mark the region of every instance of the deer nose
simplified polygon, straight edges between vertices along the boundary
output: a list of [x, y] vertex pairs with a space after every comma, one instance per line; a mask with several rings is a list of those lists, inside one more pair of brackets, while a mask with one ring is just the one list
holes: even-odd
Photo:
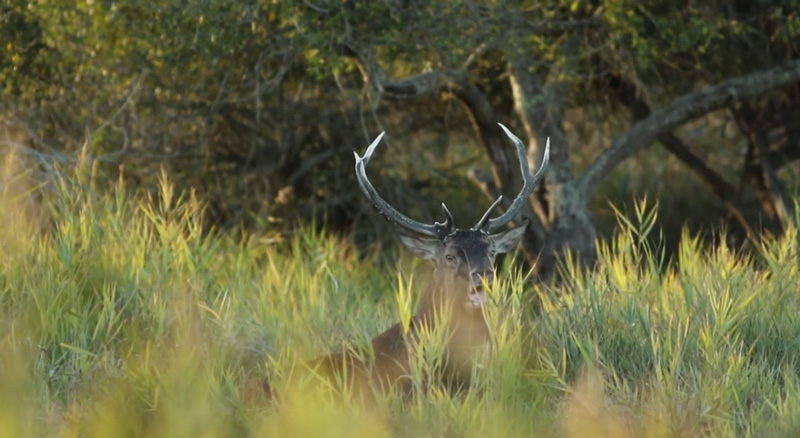
[[493, 282], [493, 272], [488, 271], [486, 272], [473, 272], [472, 277], [473, 283], [477, 285], [482, 284], [484, 277], [487, 285], [491, 285]]

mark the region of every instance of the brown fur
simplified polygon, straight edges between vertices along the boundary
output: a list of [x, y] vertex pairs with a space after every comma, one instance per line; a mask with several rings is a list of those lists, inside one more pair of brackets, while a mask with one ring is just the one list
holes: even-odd
[[[422, 332], [436, 328], [438, 324], [445, 324], [446, 342], [442, 382], [450, 389], [464, 388], [469, 385], [473, 364], [490, 348], [490, 333], [481, 308], [469, 307], [467, 295], [470, 283], [449, 277], [453, 275], [437, 275], [433, 282], [421, 298], [418, 311], [412, 318], [408, 332], [404, 333], [401, 323], [397, 323], [373, 339], [371, 344], [374, 361], [366, 351], [357, 353], [350, 350], [333, 353], [311, 361], [308, 366], [320, 375], [346, 385], [358, 397], [369, 397], [373, 390], [384, 393], [391, 388], [405, 396], [410, 395], [413, 388], [411, 356], [416, 350]], [[424, 376], [428, 383], [438, 383], [430, 381], [432, 376]]]

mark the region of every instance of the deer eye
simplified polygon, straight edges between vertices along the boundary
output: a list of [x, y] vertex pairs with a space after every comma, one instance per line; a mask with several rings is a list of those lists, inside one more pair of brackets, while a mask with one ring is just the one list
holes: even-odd
[[446, 261], [451, 262], [453, 262], [455, 260], [455, 256], [451, 255], [452, 254], [447, 254], [445, 257]]

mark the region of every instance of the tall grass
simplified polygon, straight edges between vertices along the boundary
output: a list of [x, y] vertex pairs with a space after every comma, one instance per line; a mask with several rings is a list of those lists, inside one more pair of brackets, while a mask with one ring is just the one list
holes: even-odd
[[[486, 310], [494, 342], [491, 362], [477, 369], [472, 390], [455, 395], [433, 388], [408, 402], [392, 395], [366, 406], [314, 392], [315, 385], [291, 384], [305, 359], [350, 346], [361, 346], [396, 321], [406, 320], [424, 283], [423, 266], [404, 254], [399, 266], [384, 265], [376, 254], [360, 255], [347, 240], [304, 229], [280, 243], [254, 235], [234, 236], [202, 229], [203, 206], [193, 197], [176, 195], [164, 177], [157, 197], [133, 196], [121, 183], [105, 196], [86, 189], [87, 182], [78, 177], [60, 180], [49, 203], [47, 231], [37, 232], [30, 211], [19, 209], [26, 190], [4, 190], [0, 210], [4, 230], [0, 240], [0, 436], [172, 437], [267, 436], [283, 437], [478, 436], [653, 436], [800, 436], [800, 297], [796, 230], [762, 244], [754, 256], [738, 256], [722, 243], [713, 249], [701, 248], [698, 238], [684, 234], [677, 260], [666, 260], [659, 242], [654, 209], [643, 201], [630, 217], [619, 214], [620, 228], [613, 241], [599, 244], [599, 264], [590, 273], [564, 266], [569, 281], [557, 288], [530, 285], [522, 272], [505, 266]], [[259, 397], [259, 383], [267, 377], [282, 396], [279, 409]], [[425, 371], [437, 358], [421, 356], [415, 367]], [[542, 302], [541, 311], [533, 311], [533, 297]]]

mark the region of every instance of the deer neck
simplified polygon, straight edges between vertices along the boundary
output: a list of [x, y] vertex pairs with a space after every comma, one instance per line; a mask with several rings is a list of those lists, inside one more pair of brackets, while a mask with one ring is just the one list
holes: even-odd
[[425, 292], [420, 299], [420, 305], [415, 318], [415, 327], [412, 331], [412, 338], [416, 338], [416, 331], [423, 326], [433, 327], [435, 325], [446, 324], [447, 340], [446, 352], [449, 358], [451, 368], [463, 371], [471, 369], [472, 361], [490, 349], [491, 338], [488, 326], [481, 308], [468, 308], [466, 305], [469, 283], [462, 281], [450, 281], [444, 278], [437, 278]]
[[462, 323], [486, 323], [481, 308], [468, 308], [466, 294], [470, 286], [470, 282], [457, 278], [452, 274], [435, 271], [431, 283], [421, 297], [416, 319], [422, 321], [433, 322], [442, 315], [449, 315], [451, 325]]

